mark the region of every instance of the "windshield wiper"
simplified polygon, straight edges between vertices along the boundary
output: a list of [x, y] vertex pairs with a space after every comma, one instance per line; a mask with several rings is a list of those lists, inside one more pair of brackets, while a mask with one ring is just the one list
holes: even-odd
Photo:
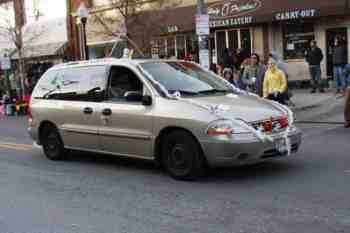
[[172, 94], [176, 93], [177, 92], [178, 92], [183, 95], [198, 95], [199, 93], [198, 92], [194, 92], [182, 90], [169, 90], [168, 92]]
[[198, 92], [198, 94], [209, 94], [224, 93], [229, 93], [232, 91], [228, 90], [212, 89], [208, 90], [206, 90]]
[[56, 87], [50, 90], [47, 90], [49, 91], [45, 93], [42, 98], [45, 99], [50, 98], [51, 94], [61, 89], [61, 88], [58, 84]]

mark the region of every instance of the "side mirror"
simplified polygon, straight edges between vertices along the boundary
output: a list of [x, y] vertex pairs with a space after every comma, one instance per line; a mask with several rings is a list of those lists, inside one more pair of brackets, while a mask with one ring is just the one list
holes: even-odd
[[128, 91], [130, 92], [126, 92], [124, 95], [124, 96], [128, 102], [141, 102], [143, 101], [143, 97], [142, 93], [133, 91]]
[[95, 87], [97, 88], [94, 88], [88, 91], [88, 95], [90, 99], [91, 98], [95, 101], [103, 101], [105, 91], [104, 93], [103, 89], [102, 91], [100, 87]]
[[151, 106], [152, 104], [152, 97], [148, 95], [144, 96], [143, 95], [142, 101], [143, 105], [147, 106]]

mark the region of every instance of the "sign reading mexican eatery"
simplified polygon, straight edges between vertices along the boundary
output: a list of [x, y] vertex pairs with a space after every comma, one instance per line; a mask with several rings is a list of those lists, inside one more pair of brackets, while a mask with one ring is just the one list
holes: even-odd
[[222, 3], [218, 3], [214, 4], [209, 7], [208, 8], [208, 14], [210, 15], [210, 19], [213, 20], [220, 20], [237, 17], [240, 16], [253, 12], [260, 8], [262, 4], [260, 0], [226, 0]]

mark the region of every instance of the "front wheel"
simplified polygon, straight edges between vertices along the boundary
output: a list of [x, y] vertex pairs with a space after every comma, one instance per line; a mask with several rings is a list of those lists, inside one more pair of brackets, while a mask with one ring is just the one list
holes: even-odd
[[171, 176], [176, 179], [181, 180], [195, 180], [201, 177], [205, 174], [206, 165], [202, 151], [198, 143], [193, 136], [185, 131], [178, 130], [172, 132], [166, 136], [162, 142], [162, 159], [163, 165]]
[[53, 160], [64, 160], [66, 157], [66, 150], [64, 149], [64, 145], [62, 141], [61, 137], [57, 129], [53, 126], [47, 126], [43, 129], [42, 138], [42, 144], [44, 153], [48, 159]]

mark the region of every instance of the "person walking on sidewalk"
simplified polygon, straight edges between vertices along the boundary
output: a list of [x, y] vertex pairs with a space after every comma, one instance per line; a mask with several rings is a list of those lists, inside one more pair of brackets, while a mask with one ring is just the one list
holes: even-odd
[[350, 128], [350, 88], [349, 86], [346, 90], [346, 101], [344, 114], [345, 118], [345, 128]]
[[270, 59], [268, 63], [268, 69], [266, 72], [263, 84], [263, 97], [272, 100], [276, 101], [282, 104], [285, 104], [285, 93], [287, 89], [287, 80], [285, 75], [283, 71], [279, 70], [277, 67], [277, 61], [273, 59]]
[[346, 61], [345, 49], [344, 48], [340, 43], [338, 39], [339, 38], [336, 38], [334, 43], [334, 47], [332, 53], [333, 68], [334, 74], [334, 79], [336, 83], [336, 90], [337, 88], [336, 94], [341, 94], [339, 93], [345, 94], [345, 86], [344, 81], [345, 83], [345, 77], [344, 66], [345, 66], [347, 62]]
[[306, 52], [306, 60], [309, 65], [309, 69], [311, 77], [312, 86], [312, 90], [311, 93], [316, 93], [316, 89], [318, 88], [322, 94], [324, 91], [321, 85], [321, 63], [323, 59], [323, 54], [321, 50], [317, 45], [316, 41], [312, 40], [310, 44], [310, 48]]
[[250, 58], [250, 64], [244, 69], [242, 77], [242, 81], [245, 85], [246, 86], [251, 87], [252, 91], [261, 97], [263, 96], [263, 83], [266, 70], [266, 67], [260, 62], [260, 58], [258, 54], [257, 53], [253, 53]]
[[224, 69], [227, 68], [233, 69], [233, 57], [231, 52], [229, 48], [225, 48], [223, 52], [223, 63], [224, 67], [223, 67]]

